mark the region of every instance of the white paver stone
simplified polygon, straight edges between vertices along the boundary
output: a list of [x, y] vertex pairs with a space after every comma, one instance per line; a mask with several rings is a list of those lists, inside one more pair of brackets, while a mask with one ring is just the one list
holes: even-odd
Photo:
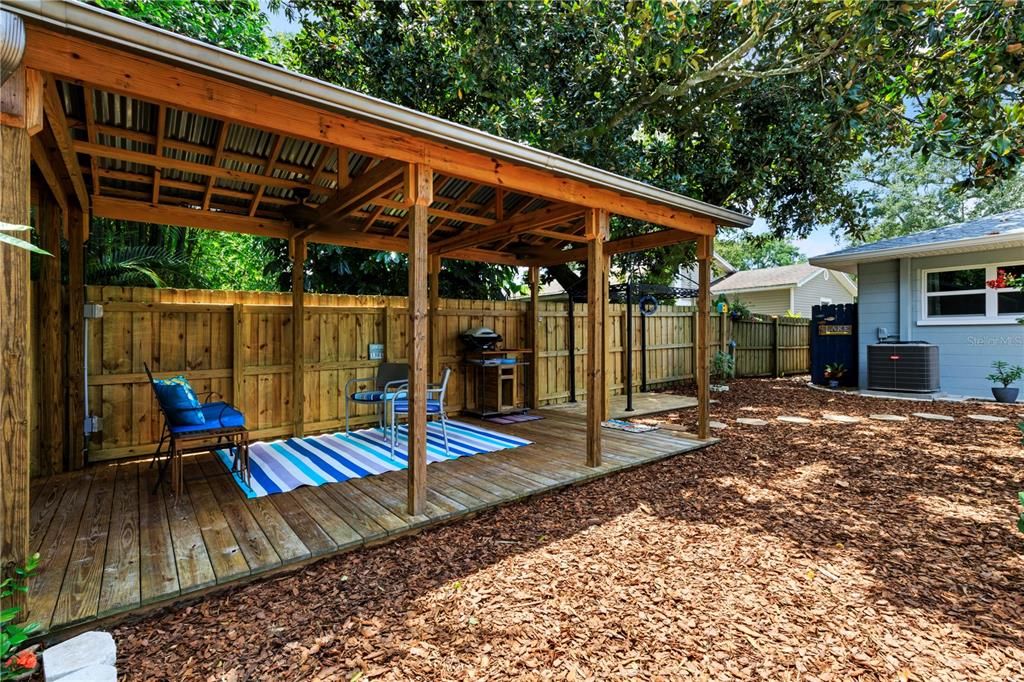
[[861, 422], [861, 418], [853, 416], [840, 414], [822, 414], [823, 418], [827, 420], [840, 423], [853, 424]]
[[752, 426], [764, 426], [770, 424], [766, 420], [754, 418], [741, 417], [736, 419], [737, 423]]
[[912, 415], [925, 420], [940, 421], [946, 421], [951, 422], [955, 421], [955, 418], [951, 416], [939, 414], [923, 412], [916, 412]]
[[985, 422], [1005, 422], [1010, 420], [1006, 417], [992, 415], [976, 414], [969, 414], [968, 417], [973, 420]]
[[778, 416], [776, 420], [782, 421], [787, 423], [800, 424], [809, 424], [813, 423], [812, 420], [803, 417], [795, 416]]
[[117, 682], [117, 672], [115, 667], [111, 665], [101, 664], [96, 664], [78, 670], [58, 679], [62, 682]]
[[869, 418], [880, 421], [897, 422], [904, 422], [908, 421], [908, 418], [904, 416], [888, 414], [871, 414]]
[[105, 665], [113, 668], [116, 662], [116, 645], [110, 633], [99, 631], [90, 631], [74, 637], [52, 647], [45, 649], [42, 655], [45, 678], [46, 682], [69, 679], [72, 673], [93, 666]]
[[719, 430], [728, 428], [727, 424], [719, 421], [709, 421], [709, 426], [710, 428]]

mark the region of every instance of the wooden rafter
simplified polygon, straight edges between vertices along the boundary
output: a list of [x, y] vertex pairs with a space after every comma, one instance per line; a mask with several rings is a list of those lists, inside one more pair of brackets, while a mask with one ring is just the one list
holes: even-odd
[[507, 220], [491, 225], [468, 229], [437, 244], [435, 250], [442, 254], [453, 250], [475, 246], [529, 232], [534, 229], [556, 226], [580, 215], [584, 209], [578, 206], [561, 204], [549, 206], [540, 209], [517, 215]]
[[61, 159], [63, 168], [69, 179], [80, 207], [87, 209], [89, 205], [89, 199], [88, 192], [78, 160], [73, 147], [73, 138], [65, 116], [63, 105], [57, 89], [56, 81], [51, 77], [46, 77], [43, 92], [43, 101], [44, 113], [54, 138], [55, 143]]
[[[155, 156], [162, 157], [164, 144], [166, 121], [166, 107], [158, 105], [157, 128], [155, 138]], [[162, 171], [160, 166], [155, 166], [153, 177], [152, 202], [155, 206], [159, 202]]]
[[355, 178], [347, 186], [340, 189], [318, 208], [317, 224], [325, 224], [336, 218], [345, 217], [370, 202], [374, 198], [394, 191], [401, 186], [403, 173], [407, 164], [395, 161], [388, 160], [382, 162]]
[[531, 230], [531, 234], [564, 242], [571, 242], [584, 243], [588, 240], [585, 236], [577, 234], [573, 234], [544, 229]]
[[50, 152], [50, 145], [46, 139], [46, 132], [30, 136], [30, 149], [32, 161], [36, 166], [65, 216], [67, 212], [67, 193], [69, 188], [62, 182], [56, 166]]
[[[108, 178], [141, 184], [146, 184], [152, 181], [150, 177], [140, 173], [100, 168], [98, 172], [101, 178]], [[161, 186], [195, 192], [205, 193], [206, 183], [193, 182], [182, 180], [173, 180], [165, 177], [161, 182]], [[254, 192], [215, 186], [212, 191], [213, 196], [222, 196], [240, 199], [251, 202], [255, 196]], [[276, 197], [263, 196], [262, 202], [278, 205], [286, 205], [294, 202], [292, 200]], [[107, 192], [113, 191], [108, 188]]]
[[365, 221], [361, 229], [362, 232], [368, 232], [380, 217], [385, 209], [384, 205], [378, 205], [378, 206]]
[[[84, 87], [84, 94], [86, 125], [87, 138], [91, 144], [98, 144], [95, 120], [95, 111], [94, 107], [95, 99], [95, 93], [93, 89], [89, 87]], [[98, 164], [95, 156], [90, 156], [90, 168], [93, 194], [97, 196], [100, 195], [100, 184], [97, 169]]]
[[[267, 159], [266, 160], [263, 175], [267, 177], [271, 177], [285, 140], [284, 135], [277, 135]], [[257, 189], [249, 208], [248, 215], [253, 216], [255, 215], [266, 188], [266, 184], [260, 184]]]
[[[227, 121], [222, 121], [218, 134], [217, 143], [212, 162], [213, 169], [218, 171], [221, 169], [222, 155], [226, 141], [228, 131], [231, 124]], [[218, 176], [211, 172], [208, 175], [207, 184], [203, 201], [203, 211], [208, 210], [212, 196], [212, 191]]]

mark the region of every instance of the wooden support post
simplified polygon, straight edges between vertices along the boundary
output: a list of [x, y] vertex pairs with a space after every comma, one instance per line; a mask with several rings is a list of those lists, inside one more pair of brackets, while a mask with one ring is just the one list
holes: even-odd
[[[29, 429], [30, 397], [29, 251], [0, 242], [0, 390], [0, 570], [3, 577], [9, 577], [9, 565], [23, 565], [29, 553]], [[10, 76], [0, 91], [0, 112], [5, 113], [0, 123], [0, 168], [3, 174], [0, 186], [0, 220], [17, 225], [28, 225], [30, 220], [30, 136], [25, 126], [26, 86], [24, 68]], [[26, 603], [24, 592], [17, 592], [2, 606], [23, 608]], [[28, 232], [15, 235], [28, 239]]]
[[290, 246], [292, 258], [292, 340], [293, 344], [292, 357], [292, 400], [293, 434], [297, 437], [303, 437], [305, 420], [304, 341], [305, 315], [304, 306], [304, 267], [307, 250], [305, 238], [297, 237], [291, 240]]
[[409, 238], [409, 257], [408, 308], [410, 317], [408, 358], [409, 366], [409, 402], [407, 446], [408, 450], [408, 491], [407, 506], [409, 515], [423, 514], [426, 498], [426, 404], [428, 339], [427, 291], [428, 283], [428, 209], [433, 200], [433, 174], [430, 168], [422, 164], [409, 164], [406, 173], [405, 197], [411, 204], [408, 232]]
[[606, 257], [604, 248], [608, 235], [609, 216], [606, 210], [588, 209], [585, 215], [588, 244], [587, 278], [588, 314], [587, 381], [587, 441], [586, 464], [592, 467], [601, 466], [601, 423], [605, 416], [606, 388], [607, 379], [605, 366], [607, 341], [606, 328], [608, 289]]
[[601, 312], [605, 334], [603, 367], [604, 379], [603, 383], [604, 393], [602, 405], [602, 422], [611, 419], [611, 385], [612, 381], [611, 340], [613, 336], [612, 324], [617, 324], [610, 315], [609, 308], [609, 299], [608, 288], [610, 280], [610, 260], [611, 256], [605, 248], [603, 255], [602, 278], [604, 289], [603, 299], [604, 303]]
[[526, 327], [527, 347], [530, 351], [528, 358], [528, 404], [533, 409], [538, 409], [540, 404], [539, 370], [540, 362], [538, 346], [538, 328], [540, 324], [539, 307], [539, 267], [533, 265], [529, 270], [528, 280], [530, 287], [530, 300]]
[[710, 393], [709, 348], [710, 304], [710, 267], [713, 250], [713, 236], [700, 236], [697, 241], [698, 275], [699, 283], [696, 342], [696, 376], [698, 407], [698, 438], [705, 439], [709, 437], [709, 427], [710, 413], [709, 409]]
[[439, 275], [441, 267], [441, 257], [437, 254], [429, 254], [428, 259], [429, 280], [428, 284], [429, 292], [429, 376], [429, 380], [439, 380], [441, 371], [441, 352], [442, 348], [441, 329], [441, 319], [439, 313], [440, 296], [439, 287]]
[[88, 231], [89, 211], [69, 199], [68, 220], [68, 243], [67, 327], [68, 331], [66, 348], [67, 402], [67, 424], [66, 433], [68, 456], [68, 470], [78, 470], [85, 466], [86, 444], [84, 430], [86, 412], [85, 403], [85, 322], [84, 318], [85, 292], [84, 262], [85, 258], [85, 236]]
[[773, 356], [773, 377], [778, 378], [782, 376], [780, 339], [780, 321], [778, 317], [773, 317], [773, 324], [772, 346]]
[[39, 197], [36, 218], [40, 247], [53, 255], [39, 258], [37, 313], [38, 319], [36, 374], [38, 378], [39, 404], [43, 407], [39, 411], [39, 475], [52, 475], [65, 470], [65, 431], [66, 427], [63, 328], [61, 316], [63, 287], [61, 281], [61, 237], [63, 230], [64, 213], [47, 185], [37, 187]]
[[244, 414], [246, 410], [246, 404], [244, 390], [244, 373], [245, 369], [244, 340], [245, 336], [244, 321], [244, 305], [236, 302], [232, 307], [232, 321], [233, 325], [232, 340], [232, 377], [233, 387], [232, 404]]

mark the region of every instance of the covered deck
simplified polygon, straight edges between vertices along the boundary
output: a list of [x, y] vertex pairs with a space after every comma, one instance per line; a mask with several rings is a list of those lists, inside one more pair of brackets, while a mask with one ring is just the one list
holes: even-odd
[[152, 495], [156, 472], [145, 460], [107, 465], [35, 480], [32, 490], [30, 545], [48, 559], [29, 595], [29, 618], [51, 633], [97, 619], [112, 619], [134, 610], [191, 599], [216, 586], [292, 568], [325, 556], [383, 542], [428, 526], [451, 521], [496, 506], [704, 447], [714, 441], [666, 430], [637, 434], [610, 431], [604, 435], [601, 465], [588, 468], [580, 457], [587, 441], [584, 418], [558, 410], [541, 410], [542, 420], [490, 428], [534, 441], [533, 445], [431, 464], [428, 468], [430, 484], [422, 513], [410, 515], [405, 506], [405, 472], [396, 472], [247, 500], [212, 453], [185, 460], [186, 494], [176, 503], [164, 487]]
[[[474, 511], [698, 447], [708, 442], [710, 289], [713, 240], [719, 226], [749, 227], [747, 216], [243, 57], [78, 3], [8, 0], [1, 11], [6, 37], [23, 41], [13, 71], [4, 73], [0, 97], [0, 155], [5, 181], [0, 190], [0, 222], [34, 228], [43, 249], [66, 257], [40, 258], [34, 283], [27, 251], [0, 243], [0, 350], [4, 364], [0, 376], [0, 559], [5, 567], [21, 564], [31, 552], [40, 552], [43, 566], [30, 585], [30, 616], [52, 630], [159, 602], [387, 538]], [[338, 418], [308, 424], [305, 395], [309, 395], [305, 290], [307, 244], [316, 243], [407, 254], [409, 278], [401, 340], [387, 340], [395, 354], [383, 359], [409, 365], [408, 470], [401, 472], [246, 501], [211, 456], [190, 457], [177, 505], [162, 491], [150, 494], [153, 472], [145, 461], [102, 465], [88, 440], [100, 421], [88, 395], [87, 315], [97, 311], [86, 304], [85, 247], [93, 217], [234, 232], [289, 242], [292, 304], [285, 307], [289, 332], [271, 340], [276, 389], [255, 388], [246, 380], [244, 345], [234, 342], [231, 365], [205, 374], [222, 382], [225, 401], [271, 403], [290, 413], [273, 437], [341, 429]], [[545, 413], [545, 420], [506, 427], [537, 442], [534, 446], [427, 466], [427, 387], [443, 370], [439, 279], [447, 258], [527, 268], [532, 294], [526, 332], [529, 350], [536, 346], [540, 268], [579, 262], [587, 283], [585, 414]], [[697, 434], [694, 440], [658, 432], [639, 436], [610, 432], [600, 424], [610, 417], [608, 290], [611, 255], [694, 242], [700, 277], [694, 353]], [[144, 363], [154, 354], [152, 336], [104, 335], [102, 363], [131, 370], [145, 387]], [[130, 419], [110, 401], [105, 409], [127, 433], [153, 422], [147, 393]], [[158, 378], [195, 371], [182, 354], [162, 352]], [[241, 339], [243, 306], [235, 305], [231, 325], [219, 330]], [[536, 362], [527, 381], [527, 407], [538, 408]], [[628, 221], [629, 235], [611, 239], [612, 215]], [[164, 345], [189, 348], [181, 328]], [[123, 450], [111, 456], [129, 458], [147, 453]]]

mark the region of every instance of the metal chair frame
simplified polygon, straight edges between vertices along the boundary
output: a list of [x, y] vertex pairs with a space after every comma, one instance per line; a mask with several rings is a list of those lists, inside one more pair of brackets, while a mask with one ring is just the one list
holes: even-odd
[[[251, 480], [249, 465], [249, 433], [246, 427], [237, 427], [202, 429], [175, 434], [171, 429], [169, 417], [158, 399], [157, 404], [163, 418], [162, 434], [151, 464], [159, 462], [159, 468], [157, 481], [152, 491], [155, 495], [170, 468], [170, 481], [172, 492], [175, 497], [179, 496], [184, 488], [183, 469], [181, 459], [183, 455], [209, 451], [226, 442], [232, 453], [232, 462], [231, 473], [240, 473], [248, 485]], [[211, 402], [205, 400], [200, 403], [207, 406], [223, 403], [222, 411], [229, 408], [238, 410], [224, 400]], [[143, 365], [156, 397], [155, 380], [148, 365]], [[202, 395], [208, 399], [214, 396], [224, 397], [215, 391], [210, 391]], [[160, 462], [165, 442], [168, 443], [167, 456]]]
[[[433, 418], [439, 418], [441, 422], [443, 440], [446, 453], [450, 453], [449, 441], [446, 426], [447, 418], [445, 401], [448, 383], [452, 372], [451, 368], [446, 367], [442, 372], [441, 383], [427, 387], [425, 400], [431, 400], [434, 395], [439, 404], [439, 410], [435, 413], [428, 412], [426, 416], [428, 422]], [[386, 435], [390, 443], [390, 457], [394, 459], [397, 436], [397, 416], [404, 413], [408, 419], [408, 411], [396, 411], [396, 401], [403, 398], [408, 402], [409, 391], [405, 389], [398, 392], [386, 402], [390, 403], [389, 420]]]
[[[378, 368], [378, 372], [375, 376], [369, 377], [354, 378], [347, 381], [344, 390], [345, 416], [345, 432], [350, 433], [350, 401], [359, 404], [373, 404], [377, 410], [378, 422], [378, 427], [383, 429], [385, 425], [385, 408], [387, 400], [387, 396], [393, 392], [407, 387], [409, 379], [394, 379], [381, 382], [381, 374], [386, 374], [389, 368], [394, 369], [404, 367], [407, 375], [409, 366], [396, 363], [382, 363]], [[375, 391], [382, 392], [383, 396], [378, 400], [371, 401], [361, 400], [356, 400], [351, 396], [355, 395], [350, 389], [351, 385], [368, 384], [372, 382]]]

